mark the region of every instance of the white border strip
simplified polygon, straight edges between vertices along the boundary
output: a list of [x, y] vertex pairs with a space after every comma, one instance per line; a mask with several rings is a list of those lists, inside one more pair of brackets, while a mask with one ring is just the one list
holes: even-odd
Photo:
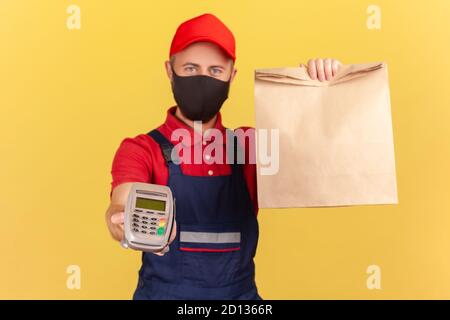
[[180, 231], [180, 242], [205, 243], [240, 243], [241, 239], [241, 232], [225, 232], [221, 233], [201, 232], [194, 232]]

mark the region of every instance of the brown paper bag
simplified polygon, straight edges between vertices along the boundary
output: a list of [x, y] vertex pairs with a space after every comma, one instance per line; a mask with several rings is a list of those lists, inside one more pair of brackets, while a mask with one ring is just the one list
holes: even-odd
[[[272, 175], [261, 174], [264, 165], [257, 160], [258, 175], [257, 180], [259, 207], [264, 208], [334, 206], [374, 204], [398, 204], [394, 152], [387, 67], [384, 62], [341, 66], [333, 81], [322, 82], [310, 79], [306, 67], [259, 69], [255, 70], [255, 105], [257, 136], [259, 140], [261, 130], [279, 129], [279, 168], [277, 173]], [[261, 141], [258, 141], [258, 151]]]

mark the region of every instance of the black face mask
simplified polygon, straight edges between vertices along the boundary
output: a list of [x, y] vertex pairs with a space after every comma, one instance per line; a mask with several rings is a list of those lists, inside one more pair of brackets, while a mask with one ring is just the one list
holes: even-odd
[[198, 120], [206, 122], [213, 118], [218, 112], [224, 102], [228, 97], [230, 81], [222, 81], [206, 75], [186, 76], [179, 76], [174, 72], [172, 67], [173, 74], [172, 89], [174, 98], [177, 104], [184, 116], [193, 121]]

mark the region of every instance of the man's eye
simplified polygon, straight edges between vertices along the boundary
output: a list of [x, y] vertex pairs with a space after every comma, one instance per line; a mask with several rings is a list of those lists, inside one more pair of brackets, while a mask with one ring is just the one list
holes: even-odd
[[185, 67], [184, 71], [185, 70], [187, 72], [194, 72], [195, 70], [195, 68], [191, 66], [189, 67]]
[[212, 69], [212, 73], [215, 75], [220, 75], [222, 72], [222, 70], [217, 68], [213, 68], [215, 69]]

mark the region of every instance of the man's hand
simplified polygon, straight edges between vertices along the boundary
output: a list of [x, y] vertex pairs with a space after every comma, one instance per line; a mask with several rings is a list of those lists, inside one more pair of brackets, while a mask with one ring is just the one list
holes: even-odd
[[328, 81], [332, 80], [342, 63], [336, 59], [332, 59], [326, 58], [327, 59], [318, 58], [316, 59], [309, 59], [307, 66], [300, 64], [307, 68], [311, 79], [315, 80], [317, 79], [320, 81]]
[[120, 242], [124, 239], [124, 205], [120, 204], [111, 204], [106, 213], [106, 223], [112, 237], [116, 240]]
[[[132, 183], [124, 183], [119, 185], [113, 190], [111, 198], [111, 203], [106, 213], [105, 217], [107, 226], [112, 237], [116, 240], [120, 242], [124, 239], [124, 214], [125, 204], [127, 200], [129, 192], [130, 192]], [[161, 256], [168, 251], [168, 246], [172, 243], [176, 236], [176, 229], [177, 231], [175, 220], [174, 225], [172, 231], [168, 244], [161, 251], [153, 253]]]

